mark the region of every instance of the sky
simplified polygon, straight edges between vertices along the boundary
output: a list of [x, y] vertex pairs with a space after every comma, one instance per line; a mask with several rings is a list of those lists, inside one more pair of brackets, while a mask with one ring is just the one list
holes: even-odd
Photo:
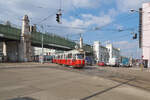
[[[29, 17], [30, 21], [30, 25], [37, 24], [37, 26], [38, 30], [55, 34], [74, 40], [79, 40], [79, 34], [82, 34], [84, 41], [84, 43], [90, 44], [92, 45], [94, 41], [100, 41], [103, 46], [107, 43], [111, 43], [116, 47], [121, 49], [121, 54], [125, 56], [132, 56], [136, 58], [141, 56], [140, 52], [142, 51], [138, 48], [138, 39], [133, 41], [132, 37], [134, 33], [138, 33], [139, 16], [137, 12], [133, 13], [130, 12], [130, 9], [133, 9], [138, 10], [141, 6], [142, 8], [142, 3], [146, 2], [150, 2], [150, 0], [0, 0], [0, 22], [3, 23], [7, 21], [10, 21], [14, 26], [19, 27], [21, 28], [22, 22], [22, 18], [26, 13]], [[62, 9], [62, 13], [61, 24], [56, 23], [56, 14], [60, 8]], [[41, 25], [43, 25], [45, 29], [41, 30], [41, 29]], [[119, 31], [119, 30], [123, 30], [124, 31]]]

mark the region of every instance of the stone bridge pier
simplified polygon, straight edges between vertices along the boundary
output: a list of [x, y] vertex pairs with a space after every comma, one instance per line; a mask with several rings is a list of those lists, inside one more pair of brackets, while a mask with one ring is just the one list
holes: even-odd
[[[4, 52], [3, 53], [5, 58], [3, 59], [9, 61], [10, 62], [14, 62], [18, 61], [18, 44], [20, 44], [16, 41], [7, 41], [9, 42], [4, 42], [3, 46], [4, 46], [3, 50], [4, 48]], [[6, 56], [5, 54], [6, 52]], [[5, 46], [5, 45], [6, 45], [7, 46]], [[6, 50], [5, 48], [6, 47]]]
[[19, 48], [18, 55], [18, 61], [23, 62], [32, 61], [32, 57], [31, 59], [32, 54], [32, 50], [31, 47], [32, 49], [31, 44], [31, 34], [30, 30], [29, 19], [27, 15], [26, 14], [23, 18], [22, 27], [22, 29], [20, 41], [18, 48], [19, 46], [18, 50]]
[[2, 51], [3, 55], [3, 61], [14, 62], [25, 62], [32, 61], [32, 54], [31, 39], [31, 34], [30, 29], [29, 20], [27, 15], [26, 14], [23, 18], [22, 27], [20, 39], [20, 41], [16, 41], [8, 40], [2, 41], [0, 44], [2, 50], [0, 50], [1, 53]]

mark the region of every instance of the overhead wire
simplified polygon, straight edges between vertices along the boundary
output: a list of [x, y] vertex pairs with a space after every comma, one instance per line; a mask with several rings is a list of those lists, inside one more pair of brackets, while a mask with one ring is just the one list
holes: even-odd
[[49, 18], [53, 16], [55, 14], [57, 14], [55, 13], [57, 12], [53, 13], [44, 18], [35, 24], [38, 25], [45, 21]]

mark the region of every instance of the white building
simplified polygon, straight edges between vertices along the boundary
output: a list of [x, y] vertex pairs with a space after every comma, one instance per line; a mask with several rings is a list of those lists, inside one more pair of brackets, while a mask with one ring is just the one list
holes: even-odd
[[98, 63], [100, 61], [101, 62], [108, 63], [109, 59], [109, 53], [107, 48], [99, 44], [101, 43], [99, 41], [95, 41], [93, 47], [93, 48], [95, 59]]
[[148, 3], [144, 3], [142, 7], [143, 10], [142, 13], [143, 14], [142, 21], [143, 19], [142, 24], [142, 40], [141, 38], [142, 44], [142, 49], [143, 53], [142, 51], [143, 57], [144, 60], [148, 60], [148, 67], [150, 67], [150, 2]]
[[[55, 54], [56, 50], [52, 49], [43, 48], [43, 55], [51, 55]], [[42, 55], [42, 48], [36, 47], [34, 47], [33, 51], [34, 49], [33, 53], [34, 51], [34, 55]]]
[[114, 58], [120, 58], [120, 49], [118, 48], [114, 48], [112, 44], [107, 44], [106, 47], [108, 49], [109, 55], [109, 59]]

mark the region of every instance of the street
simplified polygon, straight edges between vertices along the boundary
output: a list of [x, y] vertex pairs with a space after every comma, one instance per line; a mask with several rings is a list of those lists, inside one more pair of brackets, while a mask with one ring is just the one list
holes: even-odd
[[28, 63], [22, 63], [20, 64], [0, 64], [0, 100], [150, 100], [150, 83], [149, 85], [150, 80], [148, 77], [150, 74], [150, 72], [137, 70], [126, 68], [119, 68], [103, 67], [91, 66], [87, 66], [83, 69], [76, 69], [65, 67], [59, 65], [53, 64], [48, 64]]
[[0, 100], [150, 100], [150, 0], [81, 0], [39, 0], [36, 2], [32, 0], [0, 0], [0, 8], [1, 12], [0, 17]]

